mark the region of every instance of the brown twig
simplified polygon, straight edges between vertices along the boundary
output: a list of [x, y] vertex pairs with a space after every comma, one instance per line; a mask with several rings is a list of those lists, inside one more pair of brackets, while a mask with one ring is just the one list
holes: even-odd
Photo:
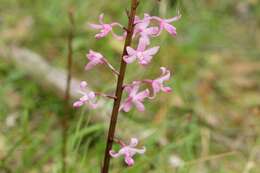
[[68, 16], [70, 24], [70, 30], [68, 36], [68, 47], [67, 66], [67, 72], [66, 87], [64, 99], [64, 107], [65, 113], [63, 117], [61, 122], [62, 124], [62, 173], [66, 173], [67, 167], [66, 160], [67, 156], [67, 152], [66, 148], [67, 144], [67, 140], [68, 122], [68, 117], [70, 113], [69, 107], [70, 101], [70, 97], [71, 79], [72, 67], [73, 51], [72, 44], [74, 36], [74, 28], [75, 30], [74, 21], [74, 14], [72, 9], [71, 8], [68, 12]]
[[117, 120], [120, 105], [123, 89], [123, 83], [125, 75], [126, 68], [126, 64], [123, 58], [127, 53], [126, 48], [131, 45], [133, 32], [134, 28], [134, 21], [136, 13], [136, 10], [138, 6], [138, 0], [132, 0], [131, 3], [131, 7], [130, 16], [128, 22], [128, 26], [127, 30], [128, 30], [124, 46], [123, 52], [121, 57], [121, 61], [120, 70], [117, 83], [116, 94], [116, 98], [114, 102], [113, 108], [111, 116], [110, 124], [107, 138], [107, 142], [105, 152], [103, 166], [101, 172], [102, 173], [107, 173], [109, 172], [109, 168], [110, 158], [109, 152], [112, 148], [113, 143], [114, 139], [115, 131]]

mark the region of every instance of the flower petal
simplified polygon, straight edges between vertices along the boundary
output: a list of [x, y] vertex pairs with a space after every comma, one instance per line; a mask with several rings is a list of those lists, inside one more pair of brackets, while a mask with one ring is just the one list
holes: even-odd
[[176, 36], [177, 35], [176, 28], [173, 26], [167, 23], [164, 23], [163, 25], [165, 30], [173, 36]]
[[104, 14], [102, 12], [99, 16], [99, 20], [100, 24], [105, 24], [103, 22]]
[[84, 103], [81, 101], [77, 101], [73, 103], [73, 107], [77, 108], [83, 105]]
[[136, 54], [136, 50], [135, 50], [129, 46], [126, 48], [126, 49], [129, 56], [135, 55]]
[[152, 82], [152, 87], [154, 95], [160, 91], [161, 87], [162, 84], [159, 82], [155, 80]]
[[92, 91], [88, 93], [88, 98], [90, 99], [94, 99], [95, 97], [95, 93]]
[[102, 25], [95, 24], [89, 23], [89, 26], [93, 29], [102, 29], [103, 28]]
[[141, 59], [139, 59], [139, 64], [140, 64], [144, 66], [147, 66], [145, 65], [149, 64], [153, 57], [151, 56], [143, 56], [143, 58]]
[[143, 112], [145, 111], [145, 108], [143, 103], [139, 101], [135, 101], [132, 103], [134, 103], [138, 111]]
[[145, 31], [146, 34], [151, 35], [157, 35], [159, 31], [159, 28], [157, 27], [149, 27], [151, 28], [147, 28]]
[[172, 92], [172, 89], [169, 87], [162, 87], [161, 90], [166, 93], [168, 93]]
[[89, 107], [92, 109], [96, 109], [98, 106], [98, 104], [89, 102]]
[[170, 70], [166, 69], [165, 67], [162, 67], [160, 68], [161, 72], [162, 73], [160, 78], [157, 79], [161, 81], [166, 81], [170, 79], [171, 75]]
[[122, 155], [122, 154], [118, 152], [117, 154], [115, 151], [111, 150], [109, 152], [110, 156], [116, 158]]
[[148, 35], [146, 34], [141, 34], [141, 36], [139, 40], [139, 41], [144, 42], [142, 43], [146, 45], [146, 46], [150, 44], [150, 39]]
[[130, 157], [126, 156], [125, 158], [125, 162], [128, 166], [132, 166], [134, 163], [134, 161], [132, 157]]
[[172, 18], [168, 19], [164, 19], [165, 22], [169, 23], [179, 20], [181, 17], [181, 15], [179, 11], [178, 10], [178, 15]]
[[124, 61], [128, 64], [132, 63], [136, 60], [136, 56], [134, 55], [132, 56], [125, 56], [123, 57]]
[[129, 146], [132, 147], [136, 147], [138, 143], [138, 139], [136, 138], [131, 138]]
[[143, 91], [138, 93], [137, 95], [136, 93], [135, 100], [143, 101], [144, 99], [145, 98], [149, 96], [149, 90], [147, 89]]
[[132, 99], [128, 98], [122, 105], [122, 109], [126, 112], [129, 112], [132, 107]]
[[159, 50], [160, 46], [156, 46], [156, 47], [151, 48], [145, 51], [144, 52], [145, 55], [150, 55], [151, 56], [156, 54]]
[[96, 59], [100, 59], [103, 58], [103, 55], [100, 53], [92, 50], [91, 49], [87, 55], [87, 58], [91, 61]]
[[85, 67], [85, 70], [89, 70], [96, 66], [96, 65], [100, 63], [100, 62], [98, 59], [97, 61], [95, 60], [94, 61], [90, 61]]
[[133, 148], [134, 152], [140, 154], [144, 154], [146, 152], [146, 148], [144, 147], [141, 149], [139, 149]]
[[81, 81], [80, 85], [80, 89], [82, 89], [82, 90], [86, 88], [88, 84], [87, 83], [86, 81]]

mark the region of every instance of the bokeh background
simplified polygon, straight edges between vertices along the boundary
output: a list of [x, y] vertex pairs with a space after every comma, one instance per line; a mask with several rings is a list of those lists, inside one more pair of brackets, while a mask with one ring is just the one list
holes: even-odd
[[[144, 12], [165, 17], [175, 16], [179, 10], [182, 15], [182, 19], [174, 24], [177, 28], [178, 36], [174, 38], [165, 33], [159, 38], [154, 39], [152, 44], [161, 46], [160, 53], [154, 57], [153, 62], [148, 68], [144, 69], [135, 64], [128, 67], [126, 83], [134, 79], [151, 78], [159, 75], [159, 66], [165, 66], [174, 71], [174, 76], [168, 85], [173, 87], [173, 92], [169, 94], [160, 93], [155, 100], [146, 103], [146, 112], [140, 113], [134, 110], [127, 114], [121, 114], [117, 130], [117, 137], [127, 140], [133, 136], [140, 138], [140, 146], [145, 145], [147, 149], [145, 156], [136, 156], [136, 164], [129, 169], [124, 166], [122, 159], [112, 159], [111, 166], [111, 173], [259, 173], [260, 167], [260, 26], [260, 0], [202, 0], [198, 1], [184, 0], [163, 0], [159, 3], [155, 0], [141, 0], [138, 14], [142, 16]], [[102, 52], [117, 68], [122, 48], [122, 42], [116, 41], [110, 36], [97, 42], [94, 38], [95, 32], [88, 29], [87, 22], [96, 22], [100, 13], [105, 13], [105, 22], [118, 21], [126, 26], [127, 20], [124, 9], [129, 7], [130, 0], [62, 0], [0, 0], [0, 160], [0, 173], [7, 173], [56, 173], [61, 172], [61, 153], [62, 139], [60, 121], [64, 112], [63, 99], [57, 89], [53, 89], [46, 80], [44, 76], [50, 74], [50, 70], [35, 78], [34, 73], [37, 73], [37, 66], [23, 68], [13, 60], [13, 56], [20, 57], [19, 51], [14, 56], [13, 47], [27, 51], [27, 56], [37, 54], [53, 68], [66, 69], [67, 45], [67, 36], [70, 27], [67, 12], [69, 8], [74, 8], [76, 30], [73, 45], [74, 54], [73, 73], [73, 78], [87, 81], [94, 90], [112, 93], [115, 86], [115, 77], [101, 67], [89, 72], [84, 72], [85, 55], [90, 48]], [[67, 172], [76, 173], [94, 173], [99, 172], [103, 156], [109, 115], [112, 105], [112, 101], [105, 101], [102, 108], [96, 110], [80, 109], [71, 111], [69, 121]]]

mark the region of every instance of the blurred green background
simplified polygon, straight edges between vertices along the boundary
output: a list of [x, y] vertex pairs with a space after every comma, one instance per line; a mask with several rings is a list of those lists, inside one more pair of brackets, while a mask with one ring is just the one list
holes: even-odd
[[[165, 66], [174, 71], [174, 78], [167, 84], [175, 89], [171, 94], [159, 94], [155, 100], [146, 103], [146, 112], [140, 113], [134, 110], [127, 114], [120, 114], [124, 121], [120, 119], [117, 131], [117, 136], [127, 141], [132, 135], [140, 138], [141, 145], [145, 145], [147, 149], [146, 155], [135, 157], [136, 163], [131, 169], [124, 166], [122, 159], [112, 159], [111, 166], [111, 173], [239, 173], [259, 173], [260, 167], [260, 27], [260, 0], [202, 0], [198, 1], [184, 0], [163, 0], [159, 3], [155, 0], [141, 0], [140, 7], [137, 12], [141, 16], [145, 13], [167, 17], [176, 16], [178, 9], [182, 15], [181, 20], [173, 24], [177, 27], [178, 36], [173, 38], [164, 32], [162, 36], [153, 40], [151, 44], [161, 46], [160, 53], [154, 57], [152, 64], [147, 69], [140, 68], [137, 64], [129, 65], [127, 72], [127, 81], [158, 76], [160, 66]], [[117, 21], [125, 25], [128, 24], [124, 9], [129, 7], [130, 0], [117, 0], [111, 1], [99, 0], [0, 0], [0, 48], [7, 49], [13, 45], [27, 49], [40, 55], [54, 67], [66, 69], [67, 43], [67, 36], [69, 29], [69, 24], [67, 14], [68, 9], [73, 7], [75, 11], [76, 32], [73, 47], [74, 53], [73, 76], [88, 82], [94, 90], [112, 92], [115, 86], [115, 78], [102, 68], [97, 68], [90, 72], [84, 72], [85, 55], [89, 49], [101, 51], [117, 68], [122, 47], [122, 42], [116, 41], [110, 36], [97, 42], [94, 38], [95, 31], [91, 31], [87, 26], [87, 22], [96, 22], [100, 13], [105, 13], [105, 22]], [[64, 114], [62, 98], [37, 82], [25, 71], [18, 68], [12, 63], [8, 63], [0, 58], [0, 173], [10, 172], [19, 173], [38, 173], [61, 172], [61, 134], [60, 117]], [[99, 172], [104, 152], [107, 128], [107, 122], [95, 120], [101, 113], [108, 117], [112, 107], [112, 101], [107, 101], [102, 108], [96, 110], [80, 109], [71, 113], [67, 151], [68, 173], [94, 173]]]

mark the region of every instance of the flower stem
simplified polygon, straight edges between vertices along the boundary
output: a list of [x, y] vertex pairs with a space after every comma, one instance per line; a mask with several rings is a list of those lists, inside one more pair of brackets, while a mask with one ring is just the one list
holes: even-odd
[[119, 74], [119, 72], [106, 60], [105, 59], [105, 64], [117, 77]]
[[101, 96], [111, 99], [116, 99], [116, 96], [112, 95], [110, 95], [98, 92], [95, 92], [95, 95], [100, 96]]
[[62, 130], [62, 169], [62, 173], [66, 173], [67, 167], [66, 160], [67, 156], [67, 152], [66, 148], [67, 144], [67, 139], [68, 133], [67, 135], [68, 127], [68, 117], [70, 113], [69, 114], [70, 92], [71, 81], [72, 65], [72, 55], [73, 57], [72, 43], [74, 35], [74, 20], [73, 11], [71, 8], [68, 13], [69, 20], [71, 27], [70, 25], [70, 30], [68, 36], [68, 46], [67, 65], [67, 71], [66, 88], [64, 98], [64, 107], [65, 113], [61, 120]]
[[125, 75], [126, 67], [127, 65], [123, 59], [123, 56], [127, 55], [127, 53], [126, 48], [131, 45], [134, 28], [134, 21], [136, 13], [136, 10], [138, 6], [138, 0], [132, 0], [131, 3], [131, 9], [130, 14], [128, 18], [128, 23], [127, 34], [124, 46], [123, 52], [121, 57], [121, 61], [120, 70], [117, 82], [116, 95], [115, 93], [116, 98], [114, 102], [110, 123], [107, 139], [106, 147], [105, 152], [103, 166], [101, 172], [102, 173], [108, 173], [109, 171], [110, 156], [109, 152], [112, 148], [115, 132], [118, 114], [123, 90], [123, 83]]

